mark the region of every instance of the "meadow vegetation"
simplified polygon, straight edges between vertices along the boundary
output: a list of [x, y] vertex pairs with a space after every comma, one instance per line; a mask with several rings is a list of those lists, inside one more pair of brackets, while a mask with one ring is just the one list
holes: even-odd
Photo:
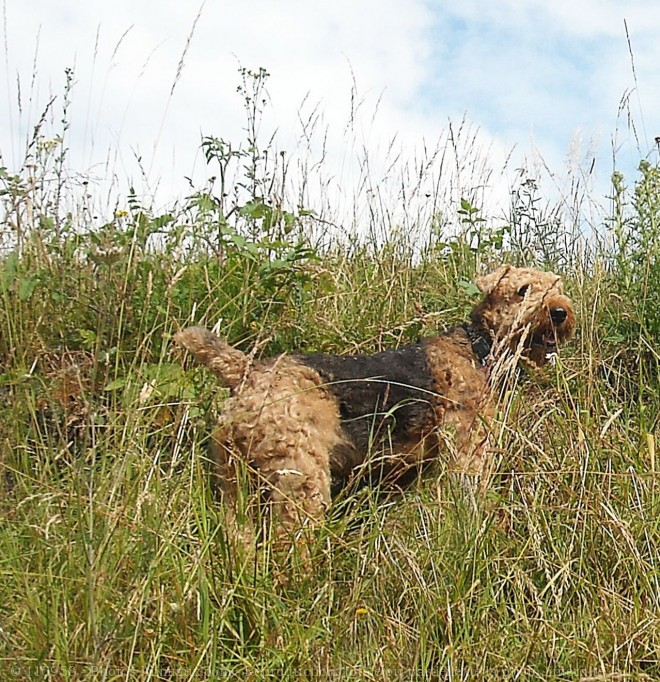
[[[215, 182], [165, 211], [155, 211], [130, 192], [103, 223], [83, 199], [75, 199], [66, 170], [66, 136], [47, 136], [42, 122], [35, 127], [23, 168], [1, 168], [0, 359], [0, 667], [16, 679], [81, 680], [651, 680], [660, 678], [660, 487], [655, 450], [660, 400], [660, 168], [644, 160], [634, 178], [614, 175], [609, 216], [588, 230], [546, 200], [533, 180], [525, 177], [514, 191], [507, 220], [485, 219], [469, 191], [451, 214], [435, 212], [413, 233], [391, 224], [376, 201], [362, 234], [332, 236], [314, 208], [289, 201], [279, 182], [284, 157], [261, 148], [249, 117], [258, 117], [263, 73], [243, 75], [249, 138], [241, 145], [208, 136], [202, 146]], [[576, 306], [580, 330], [553, 368], [519, 377], [517, 389], [502, 404], [498, 428], [498, 467], [491, 489], [476, 512], [451, 493], [442, 464], [434, 476], [398, 499], [378, 500], [367, 491], [340, 503], [311, 548], [312, 572], [294, 556], [282, 567], [265, 546], [251, 556], [230, 545], [209, 483], [206, 438], [225, 393], [205, 370], [188, 365], [172, 345], [171, 334], [190, 323], [214, 324], [230, 342], [265, 355], [295, 349], [347, 353], [392, 347], [464, 320], [477, 295], [471, 281], [477, 270], [503, 262], [552, 268], [561, 273]]]

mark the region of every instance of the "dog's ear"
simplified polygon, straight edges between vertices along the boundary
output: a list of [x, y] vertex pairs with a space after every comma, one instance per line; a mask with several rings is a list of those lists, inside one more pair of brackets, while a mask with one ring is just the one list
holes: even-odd
[[493, 272], [479, 277], [475, 279], [475, 283], [481, 292], [486, 295], [490, 294], [496, 287], [505, 275], [510, 271], [512, 266], [508, 265], [504, 265]]

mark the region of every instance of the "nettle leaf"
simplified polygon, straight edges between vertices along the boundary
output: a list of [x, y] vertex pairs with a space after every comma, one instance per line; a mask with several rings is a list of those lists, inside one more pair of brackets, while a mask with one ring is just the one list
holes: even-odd
[[127, 383], [127, 379], [123, 377], [114, 380], [110, 382], [104, 387], [104, 391], [111, 392], [117, 391], [123, 389]]
[[0, 281], [4, 290], [8, 290], [16, 277], [19, 263], [18, 255], [13, 251], [3, 262], [4, 267], [0, 277]]
[[480, 293], [480, 291], [476, 284], [470, 281], [466, 280], [460, 280], [457, 285], [466, 292], [470, 296], [476, 295]]
[[80, 337], [85, 348], [90, 349], [94, 348], [97, 340], [97, 335], [94, 330], [84, 329], [79, 329], [78, 334]]
[[262, 201], [249, 201], [240, 209], [239, 213], [243, 216], [251, 218], [256, 219], [262, 218], [265, 214], [267, 207]]
[[37, 286], [38, 282], [36, 277], [32, 276], [23, 278], [19, 281], [18, 296], [21, 301], [26, 301], [30, 299], [34, 292]]
[[160, 229], [170, 224], [175, 220], [173, 215], [167, 213], [153, 218], [151, 222], [152, 226], [156, 229]]
[[243, 249], [246, 245], [247, 241], [246, 238], [241, 235], [236, 233], [231, 235], [228, 240], [232, 243], [239, 249]]

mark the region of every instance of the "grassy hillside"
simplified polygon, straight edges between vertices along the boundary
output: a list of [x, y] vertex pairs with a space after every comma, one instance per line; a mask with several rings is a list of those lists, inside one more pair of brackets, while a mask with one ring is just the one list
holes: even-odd
[[[2, 174], [3, 247], [0, 268], [0, 667], [16, 679], [104, 680], [651, 680], [660, 678], [660, 490], [655, 451], [659, 397], [657, 339], [660, 332], [660, 173], [646, 162], [629, 189], [615, 176], [611, 214], [596, 233], [583, 238], [538, 202], [518, 203], [507, 225], [490, 225], [467, 200], [455, 207], [453, 231], [441, 220], [421, 227], [422, 240], [391, 227], [388, 238], [321, 239], [313, 213], [287, 205], [246, 174], [219, 193], [203, 190], [168, 212], [154, 213], [133, 196], [102, 225], [66, 195], [56, 140], [49, 149], [42, 138], [38, 165]], [[265, 354], [297, 348], [338, 352], [370, 351], [396, 345], [464, 319], [477, 294], [469, 282], [478, 269], [506, 261], [561, 270], [579, 317], [579, 334], [555, 367], [522, 378], [500, 413], [498, 474], [479, 511], [473, 512], [454, 496], [443, 471], [399, 499], [378, 503], [366, 492], [332, 517], [316, 537], [311, 572], [294, 557], [283, 566], [267, 549], [244, 555], [229, 546], [208, 479], [205, 437], [225, 394], [202, 369], [186, 367], [171, 342], [172, 332], [190, 323], [216, 324], [233, 344]], [[208, 156], [232, 161], [220, 140], [206, 140]]]

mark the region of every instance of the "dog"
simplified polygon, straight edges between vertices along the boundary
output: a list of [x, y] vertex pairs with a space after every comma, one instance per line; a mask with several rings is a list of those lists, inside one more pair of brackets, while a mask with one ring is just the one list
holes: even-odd
[[573, 335], [576, 320], [570, 300], [564, 293], [559, 275], [507, 265], [475, 280], [484, 297], [472, 311], [469, 322], [403, 347], [368, 355], [288, 354], [257, 361], [204, 328], [192, 327], [176, 333], [174, 340], [212, 371], [232, 394], [223, 405], [220, 421], [212, 437], [214, 459], [222, 496], [229, 506], [235, 505], [239, 491], [239, 468], [244, 467], [283, 534], [323, 520], [334, 494], [357, 481], [403, 489], [444, 455], [453, 471], [484, 480], [490, 468], [490, 430], [502, 368], [522, 360], [541, 366]]

